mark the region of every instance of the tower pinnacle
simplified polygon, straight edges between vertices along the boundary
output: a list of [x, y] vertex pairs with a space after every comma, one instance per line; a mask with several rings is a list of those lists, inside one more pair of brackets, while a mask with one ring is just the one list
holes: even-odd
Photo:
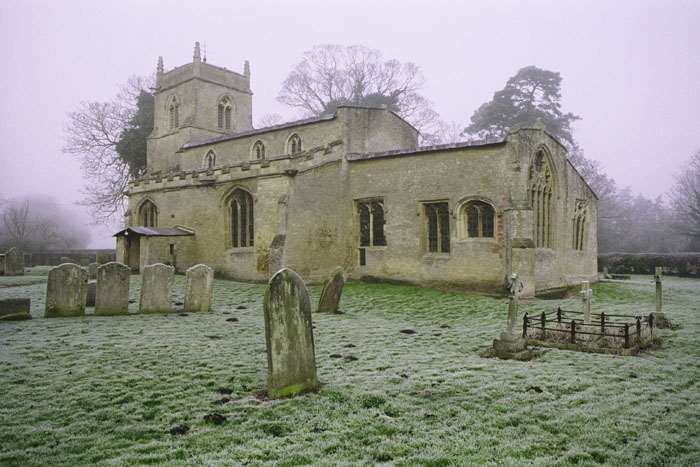
[[200, 44], [197, 40], [197, 42], [195, 42], [193, 60], [195, 62], [201, 62], [201, 55], [200, 48]]

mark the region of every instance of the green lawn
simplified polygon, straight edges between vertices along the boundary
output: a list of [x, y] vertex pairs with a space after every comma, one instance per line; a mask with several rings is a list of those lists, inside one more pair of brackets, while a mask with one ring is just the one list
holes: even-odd
[[[633, 358], [549, 349], [531, 363], [485, 359], [478, 355], [497, 336], [505, 322], [506, 300], [396, 285], [349, 283], [341, 301], [342, 315], [314, 315], [318, 375], [323, 384], [320, 392], [284, 400], [269, 401], [260, 396], [265, 386], [266, 364], [262, 306], [264, 286], [216, 280], [214, 313], [42, 319], [46, 277], [28, 276], [21, 278], [0, 278], [0, 298], [31, 296], [33, 321], [0, 323], [0, 465], [120, 465], [155, 464], [223, 465], [258, 464], [291, 465], [320, 464], [463, 465], [470, 464], [692, 465], [700, 461], [700, 280], [669, 278], [665, 280], [666, 314], [681, 328], [662, 332], [663, 347]], [[654, 310], [653, 286], [608, 284], [594, 286], [593, 312], [645, 313]], [[551, 301], [535, 300], [524, 305], [521, 311], [537, 312], [561, 304], [578, 308], [576, 299]], [[220, 425], [203, 418], [214, 412], [226, 417]], [[172, 435], [169, 430], [184, 424], [190, 428], [185, 434]], [[138, 298], [138, 277], [132, 277], [132, 298]], [[312, 301], [317, 301], [321, 288], [311, 287]], [[177, 277], [177, 290], [181, 292], [184, 280]], [[416, 334], [400, 333], [411, 328]]]

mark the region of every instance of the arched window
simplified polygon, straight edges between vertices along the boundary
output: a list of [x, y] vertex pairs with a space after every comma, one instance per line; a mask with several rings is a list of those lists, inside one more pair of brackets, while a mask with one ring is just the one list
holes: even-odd
[[240, 189], [236, 189], [233, 193], [229, 204], [231, 223], [231, 239], [233, 248], [251, 247], [254, 246], [254, 215], [253, 198], [249, 193]]
[[179, 103], [176, 97], [173, 96], [170, 101], [169, 108], [169, 125], [171, 130], [175, 129], [179, 127]]
[[218, 128], [223, 129], [231, 129], [231, 125], [232, 103], [230, 98], [226, 96], [222, 98], [219, 102], [218, 107]]
[[288, 141], [288, 148], [287, 150], [288, 154], [293, 155], [302, 152], [302, 140], [298, 134], [293, 134]]
[[450, 237], [449, 214], [448, 202], [439, 202], [437, 203], [428, 203], [424, 204], [425, 216], [426, 222], [427, 244], [429, 252], [446, 253], [450, 253]]
[[214, 152], [210, 150], [205, 156], [203, 163], [204, 168], [211, 170], [215, 167], [216, 161], [216, 156]]
[[257, 160], [261, 160], [265, 158], [265, 147], [263, 142], [259, 140], [254, 143], [251, 153], [252, 151], [252, 157]]
[[535, 154], [529, 175], [529, 192], [533, 214], [533, 239], [536, 247], [541, 248], [551, 248], [553, 244], [552, 233], [552, 226], [553, 222], [552, 218], [553, 210], [552, 206], [554, 189], [553, 169], [548, 158], [542, 149]]
[[464, 225], [464, 231], [469, 238], [479, 238], [483, 237], [490, 238], [494, 237], [494, 219], [495, 215], [493, 207], [489, 204], [481, 201], [471, 201], [462, 206], [461, 214]]
[[139, 217], [143, 227], [158, 227], [158, 212], [157, 208], [154, 203], [147, 199], [141, 206], [139, 212]]
[[585, 200], [577, 200], [572, 221], [572, 248], [576, 250], [583, 250], [584, 247], [586, 216], [586, 206], [587, 204]]
[[384, 209], [382, 200], [372, 200], [366, 201], [358, 202], [358, 209], [360, 225], [360, 247], [371, 246], [386, 246], [386, 240], [384, 232]]

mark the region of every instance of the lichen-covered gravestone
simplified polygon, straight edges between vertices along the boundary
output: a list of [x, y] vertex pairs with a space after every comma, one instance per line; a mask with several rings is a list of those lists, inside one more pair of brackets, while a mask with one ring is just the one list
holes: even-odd
[[80, 316], [84, 316], [87, 296], [87, 283], [88, 275], [86, 271], [76, 264], [70, 263], [65, 263], [53, 268], [49, 271], [45, 306], [45, 317]]
[[337, 313], [339, 312], [338, 308], [345, 282], [345, 275], [342, 268], [337, 268], [329, 279], [324, 283], [319, 302], [318, 311], [321, 312]]
[[142, 271], [142, 280], [140, 296], [140, 312], [145, 313], [167, 313], [172, 311], [172, 306], [170, 300], [170, 292], [174, 278], [174, 267], [160, 263], [145, 266]]
[[4, 274], [8, 276], [13, 275], [24, 275], [24, 256], [22, 252], [17, 248], [13, 247], [8, 250], [5, 255], [5, 269]]
[[189, 312], [206, 312], [210, 311], [211, 306], [214, 271], [211, 267], [203, 264], [198, 264], [189, 268], [186, 272], [186, 281], [184, 303], [184, 311]]
[[97, 268], [97, 281], [95, 311], [95, 315], [119, 315], [128, 313], [130, 270], [128, 266], [118, 262], [110, 262]]
[[307, 290], [302, 279], [296, 272], [286, 268], [277, 272], [270, 280], [264, 299], [264, 315], [268, 368], [267, 391], [269, 397], [274, 398], [289, 396], [318, 387], [310, 303]]

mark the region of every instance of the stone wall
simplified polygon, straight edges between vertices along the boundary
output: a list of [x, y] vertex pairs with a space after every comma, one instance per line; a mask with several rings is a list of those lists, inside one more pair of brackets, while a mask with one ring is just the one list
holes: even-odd
[[[183, 169], [183, 161], [178, 151], [186, 143], [252, 129], [252, 96], [249, 77], [195, 60], [191, 63], [177, 68], [157, 77], [157, 90], [155, 94], [154, 129], [148, 140], [147, 162], [148, 170], [152, 172]], [[218, 128], [218, 103], [223, 96], [228, 96], [233, 105], [230, 129]], [[179, 105], [179, 126], [175, 129], [170, 128], [170, 115], [169, 108], [173, 98], [176, 98]]]
[[182, 170], [198, 170], [204, 168], [203, 162], [206, 155], [211, 149], [216, 155], [216, 166], [224, 166], [244, 162], [249, 162], [253, 164], [261, 164], [255, 158], [252, 149], [256, 141], [262, 141], [265, 147], [265, 155], [268, 160], [288, 154], [287, 142], [292, 134], [298, 134], [302, 140], [302, 151], [307, 152], [314, 149], [325, 150], [326, 145], [341, 140], [341, 127], [338, 120], [332, 119], [308, 124], [296, 125], [263, 132], [252, 132], [248, 135], [240, 136], [215, 143], [198, 146], [185, 149], [178, 154]]
[[[272, 269], [285, 265], [298, 271], [307, 281], [320, 282], [338, 266], [344, 267], [352, 278], [375, 278], [500, 292], [506, 274], [518, 271], [525, 285], [524, 295], [596, 279], [596, 233], [597, 199], [566, 159], [562, 146], [540, 130], [520, 130], [510, 134], [505, 142], [471, 146], [459, 145], [411, 151], [415, 133], [409, 126], [385, 110], [340, 109], [335, 120], [308, 125], [306, 131], [321, 143], [326, 130], [330, 140], [340, 134], [344, 139], [322, 150], [250, 163], [236, 163], [210, 171], [195, 171], [163, 177], [148, 177], [130, 186], [130, 221], [135, 226], [137, 207], [147, 198], [159, 207], [159, 227], [180, 225], [194, 230], [196, 236], [176, 241], [178, 272], [198, 262], [212, 265], [218, 273], [242, 280], [266, 280], [270, 275], [270, 247], [276, 236], [279, 249]], [[555, 233], [551, 248], [534, 248], [532, 211], [528, 191], [528, 174], [537, 148], [545, 148], [555, 173], [555, 192], [552, 211], [552, 229]], [[359, 266], [359, 228], [357, 201], [376, 198], [384, 201], [386, 246], [366, 247], [367, 265]], [[237, 187], [250, 193], [254, 199], [255, 223], [255, 247], [231, 248], [229, 196]], [[424, 202], [448, 202], [450, 229], [450, 253], [427, 252]], [[475, 199], [492, 205], [495, 213], [494, 238], [467, 238], [463, 205]], [[587, 200], [588, 207], [585, 247], [581, 252], [572, 248], [572, 215], [577, 200]], [[142, 244], [142, 264], [167, 261], [169, 240], [151, 238], [146, 253]], [[215, 146], [230, 149], [216, 153], [245, 156], [258, 135], [219, 143]], [[397, 144], [407, 147], [403, 150], [364, 154], [353, 153], [347, 148], [380, 148]], [[280, 146], [291, 130], [281, 131], [270, 139]], [[184, 150], [203, 158], [206, 147]], [[356, 141], [365, 137], [364, 146]]]
[[[553, 241], [551, 248], [534, 248], [534, 269], [536, 289], [542, 291], [560, 287], [578, 285], [582, 280], [597, 281], [597, 198], [568, 160], [565, 148], [545, 132], [532, 129], [524, 129], [513, 133], [508, 138], [510, 156], [519, 168], [516, 185], [520, 188], [514, 192], [526, 195], [513, 203], [524, 202], [528, 208], [530, 201], [527, 197], [528, 177], [529, 170], [534, 155], [539, 148], [545, 148], [555, 169], [555, 198], [552, 227]], [[577, 250], [572, 247], [573, 226], [572, 221], [577, 200], [586, 200], [587, 206], [584, 250]], [[532, 236], [532, 218], [525, 223]]]

